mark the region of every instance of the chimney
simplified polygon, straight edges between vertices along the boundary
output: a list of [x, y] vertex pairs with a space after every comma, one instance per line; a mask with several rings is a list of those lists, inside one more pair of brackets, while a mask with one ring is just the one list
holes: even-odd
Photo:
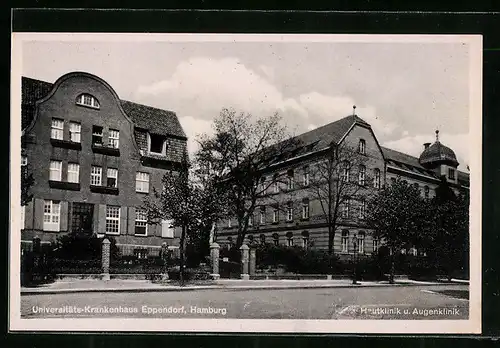
[[429, 147], [431, 143], [428, 142], [423, 144], [424, 146], [424, 150], [428, 148]]

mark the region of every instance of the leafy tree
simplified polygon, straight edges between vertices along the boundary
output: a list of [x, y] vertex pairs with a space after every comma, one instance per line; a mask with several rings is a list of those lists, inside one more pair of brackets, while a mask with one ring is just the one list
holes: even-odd
[[391, 261], [390, 282], [394, 284], [395, 254], [408, 244], [414, 237], [416, 232], [421, 230], [424, 224], [426, 211], [424, 201], [421, 197], [418, 188], [399, 178], [391, 185], [386, 185], [377, 193], [370, 198], [368, 206], [367, 219], [368, 224], [373, 227], [375, 236], [384, 240], [390, 251], [391, 255]]
[[[341, 210], [344, 205], [355, 201], [357, 197], [361, 197], [359, 201], [367, 199], [372, 191], [373, 183], [373, 178], [367, 176], [366, 165], [367, 157], [361, 155], [344, 141], [341, 145], [331, 144], [325, 155], [310, 167], [311, 181], [307, 189], [311, 194], [313, 199], [319, 201], [324, 216], [328, 225], [328, 253], [333, 254], [335, 232], [341, 220]], [[364, 172], [361, 175], [360, 168], [364, 168]]]
[[249, 220], [254, 213], [258, 199], [265, 197], [270, 186], [276, 181], [284, 181], [285, 173], [271, 180], [262, 180], [265, 174], [264, 170], [274, 163], [281, 161], [294, 147], [295, 140], [287, 135], [286, 127], [282, 126], [281, 118], [277, 113], [269, 117], [254, 118], [251, 114], [239, 113], [231, 109], [223, 109], [213, 123], [214, 135], [210, 136], [205, 135], [199, 140], [200, 149], [196, 155], [198, 163], [204, 168], [213, 172], [218, 180], [218, 187], [224, 194], [225, 212], [227, 216], [236, 217], [237, 223], [237, 238], [235, 247], [239, 248], [243, 244], [248, 228]]
[[33, 196], [30, 190], [34, 183], [34, 179], [32, 174], [29, 169], [29, 165], [26, 165], [21, 167], [21, 206], [24, 206], [28, 204], [31, 200]]

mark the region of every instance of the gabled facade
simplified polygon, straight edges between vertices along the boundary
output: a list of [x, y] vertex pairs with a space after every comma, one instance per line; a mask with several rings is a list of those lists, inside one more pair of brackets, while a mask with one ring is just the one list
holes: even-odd
[[[248, 230], [245, 243], [272, 243], [276, 245], [300, 246], [306, 248], [328, 249], [328, 221], [325, 216], [325, 200], [314, 194], [309, 187], [315, 179], [313, 170], [329, 156], [332, 146], [340, 151], [345, 147], [352, 150], [348, 157], [342, 160], [352, 163], [346, 170], [339, 166], [339, 179], [349, 181], [355, 189], [350, 191], [354, 193], [339, 205], [339, 216], [333, 244], [333, 252], [341, 257], [349, 257], [354, 254], [353, 236], [357, 237], [356, 254], [371, 255], [382, 243], [373, 237], [373, 232], [364, 220], [367, 197], [399, 177], [414, 185], [418, 185], [424, 197], [432, 198], [440, 181], [441, 174], [456, 174], [446, 178], [456, 192], [463, 189], [468, 189], [468, 174], [456, 170], [458, 163], [452, 150], [441, 144], [432, 145], [446, 151], [446, 159], [440, 155], [438, 163], [425, 154], [419, 159], [409, 155], [380, 146], [370, 125], [356, 115], [352, 115], [297, 136], [299, 146], [286, 158], [268, 168], [263, 174], [263, 182], [268, 182], [266, 195], [259, 199]], [[228, 247], [236, 241], [235, 229], [237, 222], [234, 218], [226, 222], [220, 223], [216, 241]], [[437, 150], [426, 144], [426, 148], [432, 148], [433, 157]], [[455, 169], [454, 173], [448, 170]]]
[[185, 154], [187, 139], [175, 113], [121, 100], [111, 86], [99, 77], [84, 72], [73, 72], [60, 77], [54, 84], [22, 77], [22, 164], [27, 165], [34, 178], [34, 185], [29, 189], [34, 198], [23, 209], [23, 227], [21, 234], [22, 243], [26, 248], [35, 236], [47, 243], [64, 233], [81, 233], [113, 236], [124, 255], [136, 255], [140, 257], [157, 254], [165, 241], [172, 249], [178, 246], [178, 231], [174, 230], [167, 221], [157, 225], [147, 224], [144, 211], [140, 208], [145, 197], [152, 194], [154, 188], [161, 189], [161, 179], [166, 169], [175, 170]]

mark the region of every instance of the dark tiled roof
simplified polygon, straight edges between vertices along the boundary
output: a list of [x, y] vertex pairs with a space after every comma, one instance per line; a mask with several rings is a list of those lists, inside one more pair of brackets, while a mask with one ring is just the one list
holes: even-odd
[[[166, 134], [185, 138], [186, 136], [175, 113], [171, 111], [164, 110], [124, 100], [121, 100], [121, 105], [125, 112], [132, 120], [136, 126], [147, 130], [153, 133]], [[35, 108], [35, 102], [48, 94], [52, 88], [53, 84], [47, 82], [25, 77], [22, 77], [22, 128], [27, 127], [34, 118]]]
[[401, 163], [413, 166], [420, 169], [425, 170], [420, 164], [418, 160], [418, 158], [395, 150], [384, 147], [381, 147], [385, 158], [387, 160]]
[[458, 183], [465, 186], [469, 186], [470, 184], [470, 175], [467, 173], [461, 171], [457, 171], [457, 179]]

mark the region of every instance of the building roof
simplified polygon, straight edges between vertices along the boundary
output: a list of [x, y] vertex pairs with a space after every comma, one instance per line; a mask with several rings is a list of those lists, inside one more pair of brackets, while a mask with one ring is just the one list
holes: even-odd
[[459, 165], [454, 151], [450, 148], [444, 145], [437, 139], [433, 144], [426, 148], [421, 154], [419, 158], [419, 162], [423, 165], [429, 165], [438, 164], [444, 162], [448, 162], [454, 165]]
[[[180, 124], [175, 112], [160, 109], [124, 100], [120, 100], [122, 107], [125, 112], [132, 120], [137, 127], [145, 129], [153, 133], [162, 134], [166, 134], [185, 138], [186, 136]], [[53, 84], [51, 83], [26, 77], [22, 77], [22, 112], [22, 129], [26, 128], [31, 122], [35, 115], [35, 105], [36, 101], [44, 97], [51, 91]]]

